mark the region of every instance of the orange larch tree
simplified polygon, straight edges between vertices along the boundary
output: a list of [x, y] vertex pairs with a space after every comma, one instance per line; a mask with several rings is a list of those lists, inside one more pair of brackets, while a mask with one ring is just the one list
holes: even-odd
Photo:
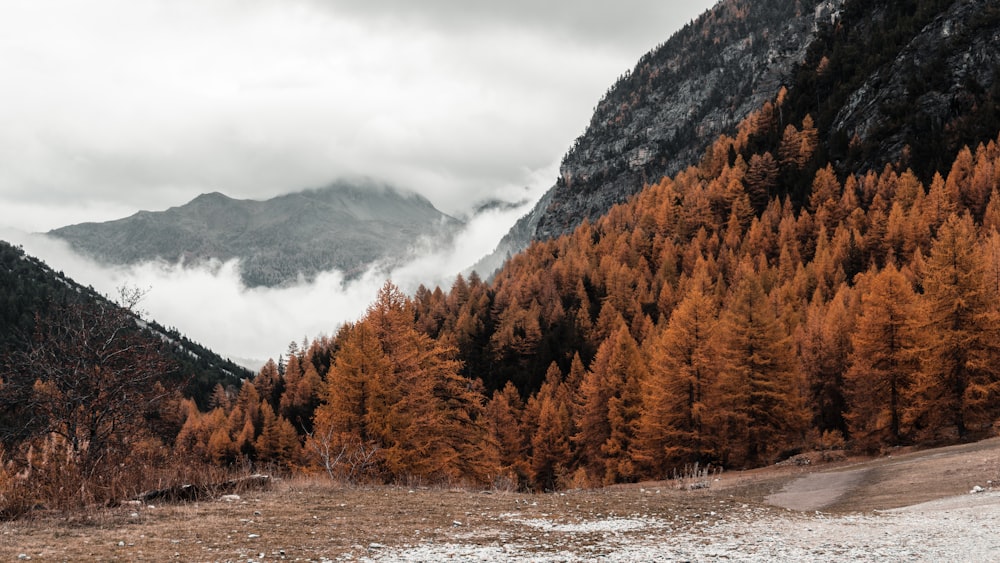
[[912, 400], [913, 373], [917, 370], [917, 328], [914, 321], [917, 317], [916, 296], [909, 281], [891, 264], [879, 272], [872, 272], [864, 284], [856, 330], [852, 334], [853, 351], [850, 358], [850, 367], [845, 376], [849, 408], [847, 416], [852, 439], [862, 448], [871, 450], [883, 445], [900, 445], [909, 429], [904, 427], [903, 414], [910, 407]]
[[724, 463], [735, 465], [755, 465], [769, 460], [772, 456], [800, 440], [806, 426], [806, 412], [799, 393], [800, 386], [794, 366], [794, 350], [762, 285], [760, 275], [745, 265], [725, 304], [720, 320], [721, 360], [717, 399], [713, 402], [712, 423], [728, 447], [722, 451]]
[[[684, 463], [697, 461], [707, 462], [715, 459], [716, 445], [706, 421], [707, 411], [717, 376], [716, 349], [717, 306], [712, 298], [705, 296], [700, 283], [692, 283], [692, 288], [673, 312], [665, 326], [652, 340], [649, 349], [649, 376], [644, 387], [643, 408], [634, 457], [652, 478], [662, 477], [672, 468]], [[699, 269], [697, 275], [705, 276], [704, 269]]]
[[917, 386], [918, 396], [911, 412], [917, 423], [934, 432], [951, 426], [960, 439], [992, 422], [997, 410], [995, 404], [1000, 376], [1000, 370], [995, 361], [1000, 355], [1000, 318], [996, 311], [996, 304], [988, 302], [982, 257], [978, 251], [975, 227], [970, 216], [952, 214], [940, 228], [929, 257], [924, 285], [922, 336], [924, 340], [920, 375]]

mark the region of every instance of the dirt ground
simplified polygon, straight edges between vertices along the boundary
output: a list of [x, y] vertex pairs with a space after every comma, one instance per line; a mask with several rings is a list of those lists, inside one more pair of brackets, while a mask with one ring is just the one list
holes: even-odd
[[1000, 490], [1000, 437], [973, 443], [920, 451], [906, 451], [873, 460], [857, 460], [840, 463], [833, 467], [813, 467], [804, 475], [785, 484], [782, 489], [764, 499], [769, 504], [804, 511], [822, 510], [841, 513], [893, 509], [966, 493], [976, 486], [987, 487], [995, 484]]
[[[679, 491], [672, 482], [647, 483], [597, 490], [538, 495], [441, 489], [377, 488], [342, 488], [322, 479], [294, 479], [276, 483], [271, 490], [243, 494], [241, 498], [168, 505], [128, 505], [84, 515], [39, 515], [33, 519], [0, 524], [0, 560], [78, 561], [82, 560], [225, 561], [296, 560], [305, 561], [364, 560], [536, 560], [543, 561], [703, 559], [724, 556], [737, 560], [757, 561], [801, 555], [814, 558], [897, 554], [872, 549], [878, 539], [860, 538], [856, 551], [850, 533], [868, 534], [879, 526], [919, 530], [947, 539], [955, 534], [937, 527], [944, 513], [981, 517], [984, 510], [994, 511], [1000, 520], [1000, 496], [968, 494], [973, 487], [989, 488], [1000, 481], [1000, 438], [977, 443], [917, 452], [900, 452], [884, 458], [795, 467], [775, 467], [713, 476], [710, 488]], [[934, 500], [955, 503], [939, 509], [920, 509], [918, 522], [884, 511]], [[981, 551], [946, 551], [958, 547], [949, 543], [936, 553], [973, 557]], [[801, 537], [806, 528], [815, 534], [816, 547]], [[992, 549], [989, 538], [974, 544], [973, 549]], [[796, 537], [795, 553], [783, 533]], [[885, 549], [900, 545], [897, 537]]]

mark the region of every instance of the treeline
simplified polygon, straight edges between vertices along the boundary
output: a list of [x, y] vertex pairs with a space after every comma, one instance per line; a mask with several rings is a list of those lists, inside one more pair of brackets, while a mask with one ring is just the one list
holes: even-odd
[[286, 361], [270, 364], [234, 397], [219, 388], [216, 410], [203, 414], [190, 406], [177, 447], [222, 462], [244, 455], [326, 470], [349, 479], [491, 482], [498, 479], [536, 490], [663, 478], [673, 469], [694, 461], [733, 467], [759, 466], [804, 449], [845, 447], [870, 452], [901, 444], [929, 444], [970, 439], [989, 434], [1000, 412], [1000, 153], [997, 142], [961, 151], [948, 173], [924, 186], [910, 170], [886, 169], [840, 180], [829, 165], [814, 172], [805, 208], [766, 195], [785, 177], [809, 167], [816, 149], [809, 120], [784, 132], [781, 154], [742, 156], [760, 121], [759, 113], [733, 138], [721, 137], [698, 166], [653, 185], [594, 224], [584, 224], [571, 235], [535, 244], [509, 262], [492, 283], [459, 277], [449, 291], [422, 289], [409, 299], [388, 283], [363, 319], [342, 328], [335, 337], [292, 348]]

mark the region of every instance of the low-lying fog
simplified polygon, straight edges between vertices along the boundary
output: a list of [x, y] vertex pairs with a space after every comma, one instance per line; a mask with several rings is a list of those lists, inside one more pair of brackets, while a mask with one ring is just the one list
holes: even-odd
[[486, 211], [470, 218], [451, 246], [435, 248], [416, 246], [412, 261], [388, 271], [377, 265], [358, 278], [347, 281], [337, 271], [321, 274], [313, 281], [280, 288], [247, 288], [240, 282], [238, 261], [195, 266], [163, 263], [147, 263], [131, 266], [105, 266], [76, 254], [64, 242], [46, 236], [9, 230], [0, 233], [0, 238], [22, 245], [27, 253], [42, 259], [56, 271], [61, 271], [83, 285], [90, 285], [105, 295], [116, 295], [122, 284], [149, 290], [140, 307], [145, 316], [169, 327], [174, 327], [189, 338], [254, 369], [270, 358], [283, 353], [291, 341], [299, 342], [325, 334], [332, 335], [342, 323], [355, 320], [363, 314], [387, 278], [411, 295], [420, 286], [449, 288], [458, 274], [466, 271], [482, 257], [489, 254], [514, 222], [528, 211], [540, 193], [527, 203], [514, 209]]

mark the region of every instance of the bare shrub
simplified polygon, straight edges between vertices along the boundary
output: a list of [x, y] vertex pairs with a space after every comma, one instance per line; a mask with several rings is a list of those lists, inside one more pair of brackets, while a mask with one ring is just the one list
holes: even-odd
[[335, 433], [331, 428], [323, 432], [307, 433], [306, 446], [310, 453], [321, 465], [332, 480], [353, 484], [368, 482], [376, 478], [381, 472], [381, 449], [373, 442], [366, 442], [353, 433]]
[[686, 464], [680, 469], [674, 468], [669, 479], [675, 489], [690, 490], [710, 488], [712, 479], [720, 475], [723, 471], [722, 466], [714, 466], [710, 464], [702, 465], [698, 462], [690, 464]]

